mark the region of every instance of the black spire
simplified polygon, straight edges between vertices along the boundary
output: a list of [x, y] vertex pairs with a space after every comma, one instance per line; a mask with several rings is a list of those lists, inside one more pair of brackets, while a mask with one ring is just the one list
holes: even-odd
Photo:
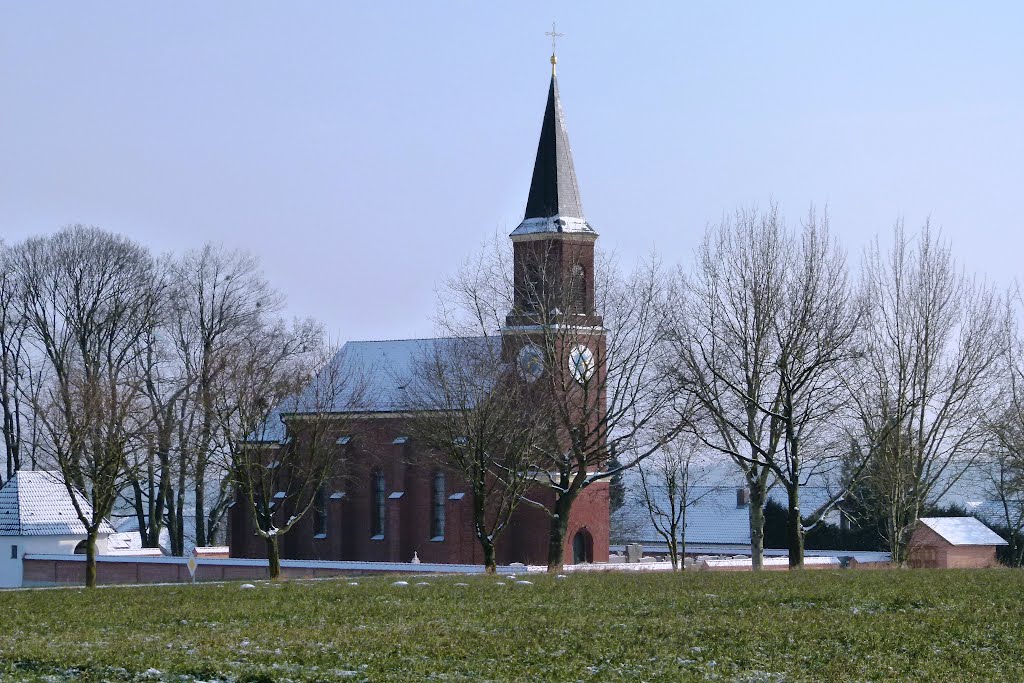
[[547, 102], [524, 219], [554, 217], [583, 219], [584, 217], [563, 111], [560, 102], [556, 76], [552, 73]]

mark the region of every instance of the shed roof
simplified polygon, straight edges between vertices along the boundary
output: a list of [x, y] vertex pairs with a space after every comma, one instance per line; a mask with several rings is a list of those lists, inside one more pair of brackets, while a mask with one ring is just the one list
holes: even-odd
[[[87, 531], [79, 519], [73, 502], [65, 486], [60, 472], [48, 471], [18, 471], [0, 489], [0, 536], [45, 536], [62, 535], [85, 536]], [[114, 529], [104, 521], [99, 529], [101, 534], [114, 534]], [[82, 509], [89, 509], [89, 504], [80, 493], [75, 493]]]
[[929, 528], [952, 545], [956, 546], [969, 545], [1007, 545], [1007, 541], [990, 529], [981, 521], [973, 517], [932, 517], [919, 519], [920, 523]]

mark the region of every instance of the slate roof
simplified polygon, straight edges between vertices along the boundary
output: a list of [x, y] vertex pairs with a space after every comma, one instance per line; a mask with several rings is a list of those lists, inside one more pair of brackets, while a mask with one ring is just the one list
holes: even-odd
[[407, 388], [415, 376], [416, 363], [438, 352], [449, 353], [456, 362], [462, 345], [492, 344], [494, 353], [499, 352], [501, 340], [495, 336], [468, 338], [438, 338], [372, 341], [351, 341], [343, 346], [302, 396], [293, 403], [279, 406], [264, 428], [249, 440], [267, 443], [279, 441], [285, 437], [285, 428], [279, 416], [306, 412], [325, 411], [325, 406], [316, 404], [314, 384], [325, 376], [343, 379], [344, 385], [333, 399], [333, 404], [327, 412], [344, 413], [393, 413], [424, 409], [421, 393], [414, 402]]
[[990, 529], [981, 521], [973, 517], [934, 517], [930, 518], [920, 518], [919, 522], [933, 531], [952, 545], [956, 546], [969, 545], [1008, 545], [1007, 541]]
[[596, 234], [585, 220], [564, 115], [559, 96], [557, 78], [552, 74], [524, 220], [511, 236], [545, 232], [571, 232]]
[[[1002, 502], [997, 500], [976, 501], [964, 503], [968, 512], [988, 525], [997, 526], [1005, 526], [1009, 523], [1013, 527], [1024, 521], [1024, 499], [1012, 499], [1007, 501], [1008, 512], [1004, 507]], [[1007, 512], [1010, 518], [1007, 519]]]
[[[76, 511], [59, 472], [39, 471], [19, 471], [0, 488], [0, 536], [17, 536], [86, 535], [85, 527], [78, 518]], [[104, 521], [100, 529], [100, 534], [112, 534], [115, 530]], [[82, 508], [88, 508], [88, 503], [81, 494], [76, 494]]]
[[[737, 506], [737, 486], [730, 485], [692, 486], [690, 497], [692, 501], [686, 510], [686, 544], [741, 545], [750, 545], [749, 520], [749, 509], [747, 505]], [[625, 505], [613, 514], [613, 527], [621, 529], [626, 542], [655, 543], [665, 542], [654, 527], [640, 493], [634, 490], [628, 493]], [[812, 512], [829, 499], [825, 488], [809, 486], [801, 488], [801, 506], [803, 511]], [[780, 488], [772, 488], [768, 498], [785, 506], [787, 502], [785, 491]]]

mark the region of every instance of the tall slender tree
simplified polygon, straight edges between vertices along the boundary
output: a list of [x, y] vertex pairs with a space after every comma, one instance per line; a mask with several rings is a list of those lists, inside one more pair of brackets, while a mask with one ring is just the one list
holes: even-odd
[[863, 270], [864, 290], [870, 303], [864, 340], [865, 378], [856, 397], [858, 411], [868, 442], [885, 445], [876, 453], [881, 460], [870, 468], [868, 483], [885, 519], [886, 537], [895, 564], [904, 563], [911, 532], [924, 508], [933, 505], [965, 475], [984, 452], [992, 435], [986, 428], [986, 417], [994, 407], [1003, 341], [1000, 334], [1003, 308], [999, 294], [990, 286], [967, 275], [955, 264], [949, 245], [926, 223], [917, 235], [910, 236], [899, 222], [894, 229], [892, 247], [885, 252], [877, 242], [868, 250]]

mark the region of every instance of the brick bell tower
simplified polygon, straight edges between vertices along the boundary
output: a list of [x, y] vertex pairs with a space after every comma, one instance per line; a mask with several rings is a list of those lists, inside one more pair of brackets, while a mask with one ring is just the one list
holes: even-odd
[[[508, 313], [504, 330], [506, 357], [515, 357], [523, 374], [531, 380], [539, 377], [549, 363], [571, 364], [578, 368], [581, 361], [591, 367], [604, 364], [604, 329], [595, 308], [595, 245], [598, 235], [585, 219], [559, 92], [555, 67], [557, 60], [553, 53], [551, 58], [552, 70], [546, 105], [524, 218], [510, 236], [513, 245], [514, 297], [512, 310]], [[560, 348], [551, 348], [552, 335], [542, 331], [556, 327], [574, 330], [572, 343], [565, 344], [566, 335], [558, 335]]]

